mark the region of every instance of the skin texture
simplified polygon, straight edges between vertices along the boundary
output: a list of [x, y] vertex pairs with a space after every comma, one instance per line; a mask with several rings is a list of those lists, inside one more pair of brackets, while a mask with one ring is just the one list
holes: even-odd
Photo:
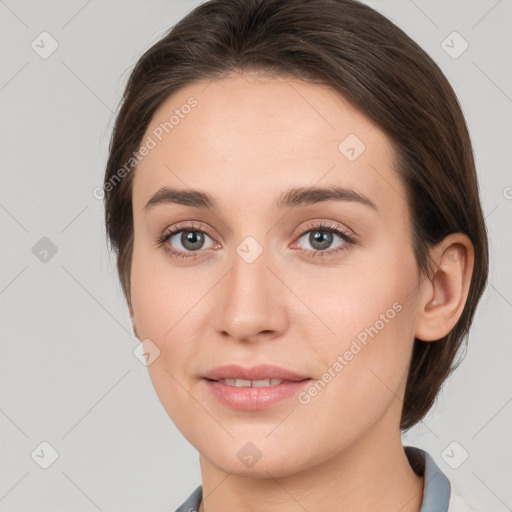
[[[454, 326], [464, 306], [473, 264], [472, 244], [463, 234], [452, 234], [432, 251], [437, 271], [429, 278], [419, 275], [411, 244], [409, 213], [405, 190], [393, 166], [393, 153], [388, 138], [374, 125], [331, 89], [294, 79], [242, 74], [211, 82], [198, 82], [173, 94], [157, 109], [144, 138], [193, 96], [198, 103], [139, 163], [133, 182], [134, 247], [131, 277], [131, 315], [136, 336], [157, 346], [161, 353], [147, 368], [162, 405], [183, 435], [199, 452], [204, 497], [200, 511], [354, 511], [359, 510], [419, 512], [424, 480], [413, 472], [402, 449], [399, 424], [408, 368], [415, 336], [427, 341], [440, 339]], [[239, 411], [223, 405], [210, 393], [200, 375], [209, 369], [233, 362], [247, 367], [271, 363], [319, 380], [364, 329], [374, 325], [394, 305], [400, 309], [307, 405], [292, 397], [260, 411]], [[352, 189], [374, 201], [376, 209], [354, 201], [330, 201], [279, 210], [273, 204], [289, 188], [331, 185]], [[162, 186], [199, 189], [213, 195], [220, 207], [218, 211], [168, 203], [142, 211], [149, 198]], [[186, 221], [194, 221], [194, 228], [205, 234], [203, 247], [186, 251], [177, 234], [165, 244], [191, 257], [176, 259], [156, 243], [166, 230]], [[352, 245], [335, 234], [320, 259], [321, 246], [308, 236], [318, 233], [320, 220], [356, 235]], [[352, 162], [337, 147], [350, 134], [356, 134], [366, 149]], [[250, 235], [264, 251], [250, 264], [235, 250]], [[236, 455], [248, 441], [257, 448], [262, 457], [249, 468]], [[344, 246], [346, 250], [330, 255], [324, 253]]]

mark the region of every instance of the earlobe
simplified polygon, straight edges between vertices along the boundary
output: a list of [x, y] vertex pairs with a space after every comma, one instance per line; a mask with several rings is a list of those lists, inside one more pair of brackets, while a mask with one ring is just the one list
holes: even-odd
[[415, 337], [424, 341], [433, 341], [443, 338], [453, 329], [461, 315], [465, 305], [470, 286], [474, 260], [474, 252], [473, 245], [468, 237], [460, 232], [449, 235], [430, 252], [435, 265], [431, 275], [426, 281], [421, 292], [416, 328]]

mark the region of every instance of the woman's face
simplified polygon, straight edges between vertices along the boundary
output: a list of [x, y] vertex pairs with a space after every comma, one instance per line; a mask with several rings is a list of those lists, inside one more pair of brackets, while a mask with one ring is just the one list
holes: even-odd
[[[160, 401], [177, 427], [207, 461], [224, 471], [238, 474], [283, 476], [314, 466], [354, 448], [398, 435], [401, 409], [419, 307], [419, 277], [410, 238], [409, 212], [403, 186], [393, 166], [392, 149], [386, 135], [329, 88], [300, 81], [240, 75], [216, 81], [196, 83], [177, 92], [158, 108], [142, 141], [147, 147], [135, 173], [133, 185], [134, 244], [131, 274], [132, 316], [137, 335], [151, 354], [148, 370]], [[259, 365], [275, 365], [312, 380], [267, 387], [239, 388], [205, 379], [205, 373], [229, 363], [249, 368]], [[144, 207], [164, 186], [184, 194], [164, 194]], [[194, 199], [193, 190], [210, 196], [214, 204]], [[288, 391], [292, 396], [276, 399], [278, 390]], [[159, 245], [171, 229], [179, 231]], [[221, 389], [224, 401], [214, 391]]]

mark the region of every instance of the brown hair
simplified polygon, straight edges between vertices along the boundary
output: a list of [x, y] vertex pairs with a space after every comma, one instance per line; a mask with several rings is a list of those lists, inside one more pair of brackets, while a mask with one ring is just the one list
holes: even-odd
[[196, 7], [140, 58], [129, 78], [112, 136], [104, 184], [105, 216], [107, 235], [116, 252], [118, 271], [125, 298], [131, 310], [130, 278], [133, 241], [132, 182], [134, 174], [126, 165], [140, 146], [142, 138], [155, 111], [169, 95], [197, 80], [223, 78], [233, 72], [257, 71], [277, 76], [289, 76], [328, 86], [337, 91], [377, 125], [388, 137], [395, 150], [396, 170], [402, 177], [411, 214], [413, 247], [419, 268], [425, 276], [431, 272], [428, 249], [453, 232], [466, 233], [475, 247], [475, 264], [467, 300], [459, 321], [448, 335], [436, 342], [415, 341], [402, 412], [401, 429], [406, 430], [422, 419], [431, 407], [443, 382], [458, 364], [454, 359], [470, 326], [488, 275], [488, 241], [480, 202], [472, 147], [464, 117], [454, 91], [440, 69], [426, 53], [398, 27], [376, 11], [354, 0], [211, 0]]

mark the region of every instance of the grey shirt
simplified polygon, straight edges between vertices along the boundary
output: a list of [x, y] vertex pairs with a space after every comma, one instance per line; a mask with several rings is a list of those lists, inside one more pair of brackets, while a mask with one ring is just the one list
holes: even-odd
[[[412, 468], [416, 473], [425, 477], [424, 484], [424, 491], [422, 504], [420, 512], [448, 512], [450, 503], [451, 487], [449, 480], [439, 468], [431, 456], [425, 451], [419, 448], [405, 445], [404, 449]], [[186, 500], [175, 512], [197, 512], [202, 498], [202, 485], [199, 485]]]

